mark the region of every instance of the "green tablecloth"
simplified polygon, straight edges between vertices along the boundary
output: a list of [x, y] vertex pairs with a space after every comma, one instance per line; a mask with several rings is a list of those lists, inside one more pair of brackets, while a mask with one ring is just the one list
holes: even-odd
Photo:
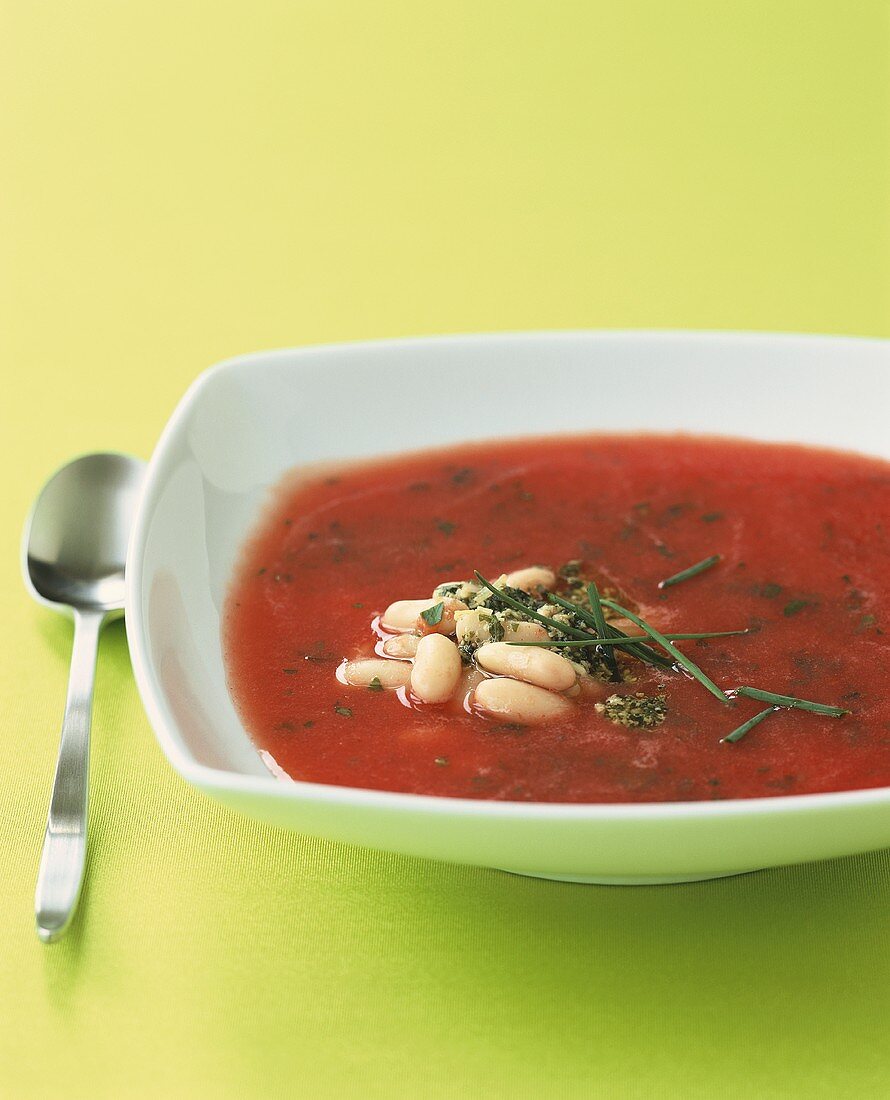
[[628, 889], [567, 886], [377, 854], [260, 827], [216, 807], [178, 780], [157, 749], [131, 679], [121, 625], [103, 639], [94, 730], [91, 865], [81, 915], [65, 942], [46, 948], [32, 934], [31, 900], [64, 694], [71, 628], [30, 603], [17, 576], [17, 540], [27, 505], [44, 478], [73, 452], [110, 447], [147, 455], [178, 396], [202, 367], [231, 354], [263, 347], [424, 332], [603, 326], [750, 328], [890, 334], [890, 17], [886, 3], [706, 3], [446, 4], [106, 2], [8, 4], [0, 17], [0, 268], [2, 651], [0, 1094], [12, 1097], [372, 1096], [881, 1097], [890, 1094], [890, 862], [886, 853], [690, 886]]

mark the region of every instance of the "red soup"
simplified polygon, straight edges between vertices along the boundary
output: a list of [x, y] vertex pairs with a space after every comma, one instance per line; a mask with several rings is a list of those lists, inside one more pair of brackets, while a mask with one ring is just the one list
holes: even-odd
[[890, 785], [890, 693], [886, 690], [884, 612], [890, 592], [890, 544], [884, 522], [890, 502], [890, 463], [810, 448], [710, 438], [593, 436], [475, 444], [294, 476], [281, 486], [244, 553], [231, 587], [223, 625], [229, 686], [244, 722], [272, 770], [303, 781], [467, 798], [572, 802], [633, 802], [748, 798]]

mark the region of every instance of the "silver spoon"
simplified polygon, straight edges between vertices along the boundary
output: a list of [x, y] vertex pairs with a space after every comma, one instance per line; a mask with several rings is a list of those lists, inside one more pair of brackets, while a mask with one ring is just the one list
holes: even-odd
[[49, 943], [63, 936], [77, 905], [86, 864], [89, 744], [94, 675], [100, 630], [108, 618], [121, 615], [124, 605], [124, 574], [127, 545], [145, 469], [143, 461], [117, 453], [83, 455], [60, 469], [44, 486], [34, 505], [24, 533], [22, 562], [25, 581], [33, 597], [48, 607], [73, 616], [75, 627], [68, 691], [59, 752], [35, 896], [36, 932], [43, 942]]

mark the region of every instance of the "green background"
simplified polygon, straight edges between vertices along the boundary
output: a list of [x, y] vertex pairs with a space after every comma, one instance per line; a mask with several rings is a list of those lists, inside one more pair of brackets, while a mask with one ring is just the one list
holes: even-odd
[[94, 730], [91, 868], [80, 919], [65, 942], [46, 949], [32, 933], [31, 901], [64, 694], [71, 627], [29, 602], [17, 574], [17, 543], [26, 508], [44, 478], [75, 451], [117, 447], [147, 456], [183, 388], [210, 362], [256, 348], [414, 333], [566, 327], [750, 328], [890, 335], [890, 7], [884, 2], [785, 2], [381, 3], [39, 0], [0, 7], [0, 455], [3, 471], [0, 553], [0, 875], [0, 1092], [13, 1097], [345, 1096], [874, 1097], [890, 1095], [890, 860], [887, 853], [674, 888], [581, 888], [387, 856], [260, 827], [212, 805], [177, 778], [157, 749], [132, 682], [121, 625], [103, 639]]

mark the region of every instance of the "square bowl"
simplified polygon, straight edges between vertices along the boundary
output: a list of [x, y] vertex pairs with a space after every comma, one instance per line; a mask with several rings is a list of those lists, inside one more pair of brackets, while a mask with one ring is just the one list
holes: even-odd
[[[276, 351], [245, 356], [216, 365], [198, 378], [174, 411], [152, 458], [127, 562], [127, 628], [136, 680], [157, 738], [175, 770], [204, 793], [256, 819], [338, 840], [397, 852], [574, 881], [637, 883], [684, 881], [860, 852], [890, 845], [890, 788], [702, 803], [578, 804], [487, 802], [278, 780], [269, 773], [239, 718], [227, 689], [221, 642], [221, 609], [238, 555], [275, 486], [289, 469], [307, 464], [393, 453], [391, 431], [381, 446], [380, 422], [398, 425], [398, 452], [487, 438], [604, 431], [683, 431], [838, 447], [890, 459], [884, 413], [890, 398], [890, 342], [834, 337], [689, 333], [566, 332], [415, 339]], [[524, 396], [542, 387], [574, 396], [541, 414]], [[436, 398], [444, 384], [474, 396], [457, 411]]]

